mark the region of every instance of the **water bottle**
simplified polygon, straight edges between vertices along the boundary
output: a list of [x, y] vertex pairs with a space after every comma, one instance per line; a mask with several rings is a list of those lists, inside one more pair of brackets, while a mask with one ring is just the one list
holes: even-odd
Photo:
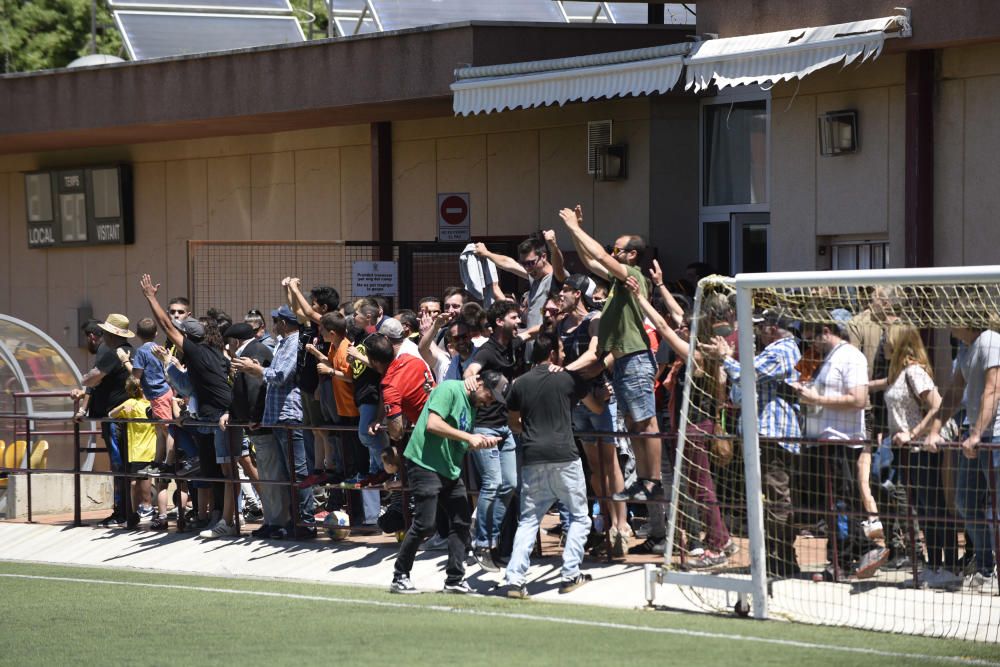
[[600, 503], [596, 501], [592, 505], [593, 526], [593, 530], [599, 533], [603, 533], [605, 529], [603, 516], [601, 514]]

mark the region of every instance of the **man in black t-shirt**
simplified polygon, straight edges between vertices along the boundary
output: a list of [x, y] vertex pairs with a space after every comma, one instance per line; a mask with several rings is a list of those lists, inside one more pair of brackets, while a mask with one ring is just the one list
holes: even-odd
[[[90, 389], [87, 416], [94, 419], [106, 418], [111, 409], [128, 400], [125, 387], [129, 374], [123, 362], [131, 357], [132, 347], [127, 341], [135, 335], [129, 328], [129, 319], [120, 314], [109, 314], [105, 322], [96, 324], [101, 329], [102, 341], [97, 349], [94, 366], [82, 379], [83, 386]], [[124, 473], [127, 450], [125, 424], [103, 422], [101, 426], [102, 438], [108, 451], [112, 471]], [[116, 477], [114, 481], [114, 510], [111, 516], [101, 522], [102, 526], [118, 526], [125, 522], [128, 511], [124, 504], [128, 499], [125, 479]], [[77, 390], [73, 396], [83, 393]]]
[[[473, 546], [476, 559], [485, 570], [499, 571], [493, 560], [491, 549], [496, 545], [502, 523], [513, 492], [517, 485], [517, 467], [514, 438], [508, 424], [506, 407], [499, 402], [477, 411], [474, 433], [501, 438], [499, 447], [472, 451], [470, 456], [481, 478]], [[523, 355], [524, 339], [517, 334], [520, 321], [518, 305], [513, 302], [504, 300], [493, 303], [487, 312], [488, 320], [494, 329], [490, 339], [480, 347], [464, 374], [465, 379], [476, 377], [483, 369], [501, 372], [510, 383], [523, 370]]]
[[515, 381], [508, 396], [506, 405], [511, 429], [521, 432], [520, 445], [522, 460], [519, 522], [505, 576], [507, 597], [526, 598], [525, 577], [541, 518], [556, 501], [562, 503], [568, 513], [569, 523], [563, 555], [561, 593], [568, 593], [590, 580], [590, 575], [580, 573], [580, 568], [591, 523], [588, 513], [585, 475], [572, 432], [572, 409], [578, 400], [593, 401], [590, 381], [571, 372], [552, 372], [549, 364], [560, 364], [559, 339], [554, 333], [542, 332], [535, 338], [531, 360], [536, 364], [533, 369]]

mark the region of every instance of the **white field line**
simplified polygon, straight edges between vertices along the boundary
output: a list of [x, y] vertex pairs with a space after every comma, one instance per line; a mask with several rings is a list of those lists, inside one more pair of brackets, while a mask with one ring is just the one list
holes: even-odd
[[865, 655], [895, 659], [907, 659], [989, 667], [1000, 667], [1000, 663], [982, 659], [885, 651], [869, 648], [807, 643], [800, 641], [766, 638], [682, 629], [583, 620], [559, 617], [468, 609], [439, 605], [427, 605], [265, 591], [257, 591], [173, 584], [162, 584], [95, 579], [0, 573], [0, 578], [39, 580], [75, 583], [189, 591], [358, 605], [409, 610], [425, 610], [473, 616], [501, 618], [608, 629], [723, 640], [738, 642], [749, 642], [801, 649], [808, 649]]

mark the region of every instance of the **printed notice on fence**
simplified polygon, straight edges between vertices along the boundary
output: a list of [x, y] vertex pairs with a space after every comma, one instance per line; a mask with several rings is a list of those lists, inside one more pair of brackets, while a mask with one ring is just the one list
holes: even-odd
[[397, 263], [392, 261], [354, 261], [352, 265], [353, 285], [353, 297], [377, 296], [398, 296]]

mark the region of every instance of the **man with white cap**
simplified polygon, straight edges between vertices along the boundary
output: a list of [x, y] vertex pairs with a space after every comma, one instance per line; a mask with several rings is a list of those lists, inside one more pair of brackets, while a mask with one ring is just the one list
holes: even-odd
[[[107, 418], [109, 410], [128, 400], [125, 385], [130, 373], [124, 362], [131, 358], [132, 347], [127, 340], [136, 336], [129, 328], [130, 321], [124, 315], [112, 313], [108, 315], [105, 321], [97, 325], [101, 330], [103, 340], [97, 350], [94, 367], [82, 377], [82, 386], [91, 389], [87, 415], [93, 419]], [[123, 453], [126, 449], [124, 424], [103, 422], [101, 426], [102, 437], [108, 450], [112, 471], [125, 471]], [[128, 510], [121, 503], [129, 501], [124, 478], [115, 478], [114, 489], [114, 512], [100, 524], [107, 527], [124, 525]], [[84, 390], [73, 390], [74, 397], [82, 396]], [[79, 414], [80, 419], [85, 415]]]

